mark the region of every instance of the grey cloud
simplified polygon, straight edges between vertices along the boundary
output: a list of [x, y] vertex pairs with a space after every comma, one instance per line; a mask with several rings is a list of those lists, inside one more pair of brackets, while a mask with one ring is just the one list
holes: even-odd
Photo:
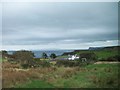
[[[36, 27], [36, 25], [39, 25], [41, 27], [51, 27], [68, 28], [79, 28], [88, 26], [90, 27], [94, 25], [94, 27], [97, 26], [106, 26], [106, 24], [111, 23], [116, 26], [116, 21], [113, 21], [113, 19], [117, 20], [117, 17], [114, 17], [117, 15], [116, 10], [117, 12], [117, 8], [113, 6], [118, 4], [115, 3], [107, 3], [103, 2], [105, 3], [46, 3], [48, 4], [42, 3], [39, 4], [35, 3], [33, 4], [33, 8], [29, 8], [31, 9], [27, 11], [27, 10], [19, 12], [17, 15], [14, 11], [12, 15], [8, 15], [10, 14], [5, 11], [7, 10], [3, 8], [4, 11], [3, 15], [7, 17], [4, 18], [3, 16], [3, 24], [13, 26], [17, 25], [18, 26], [22, 25], [23, 26], [29, 26], [31, 25]], [[45, 7], [41, 7], [41, 5], [45, 5]], [[41, 8], [44, 10], [39, 10], [39, 8]], [[11, 23], [7, 22], [9, 19]], [[13, 5], [14, 7], [14, 4]]]
[[2, 16], [3, 23], [2, 21], [3, 28], [2, 32], [3, 38], [3, 45], [44, 45], [52, 43], [56, 44], [57, 43], [75, 44], [80, 43], [84, 43], [98, 41], [117, 40], [118, 34], [118, 12], [118, 8], [117, 3], [112, 2], [106, 3], [105, 2], [101, 3], [67, 3], [63, 2], [65, 3], [4, 3], [3, 6], [3, 18]]

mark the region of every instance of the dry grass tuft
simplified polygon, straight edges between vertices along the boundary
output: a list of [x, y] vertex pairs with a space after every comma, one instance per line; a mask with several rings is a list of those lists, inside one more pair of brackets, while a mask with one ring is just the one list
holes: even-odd
[[13, 68], [19, 68], [17, 69], [21, 68], [20, 64], [12, 63], [7, 62], [3, 62], [2, 65], [3, 70], [4, 69], [8, 68], [6, 69]]

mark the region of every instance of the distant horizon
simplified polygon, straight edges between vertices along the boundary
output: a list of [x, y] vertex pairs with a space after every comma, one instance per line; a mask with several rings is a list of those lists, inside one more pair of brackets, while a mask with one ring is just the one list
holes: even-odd
[[90, 48], [96, 48], [107, 47], [111, 47], [120, 46], [118, 45], [114, 45], [112, 46], [93, 46], [86, 48], [73, 49], [31, 49], [27, 50], [29, 49], [24, 49], [12, 50], [6, 50], [4, 49], [0, 50], [1, 51], [5, 50], [6, 51], [17, 51], [24, 50], [28, 51], [26, 50], [31, 51], [51, 51], [64, 50], [88, 50]]

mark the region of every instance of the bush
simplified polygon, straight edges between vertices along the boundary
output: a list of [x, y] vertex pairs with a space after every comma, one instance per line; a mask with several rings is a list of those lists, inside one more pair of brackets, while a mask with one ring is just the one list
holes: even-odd
[[57, 60], [56, 65], [59, 66], [71, 67], [78, 66], [80, 65], [80, 61], [78, 60], [74, 61], [64, 60]]
[[38, 62], [39, 66], [46, 67], [50, 67], [51, 64], [49, 64], [51, 63], [45, 60], [41, 60]]
[[49, 58], [48, 57], [46, 53], [42, 53], [42, 58], [47, 59], [45, 58]]
[[56, 54], [53, 53], [49, 56], [53, 59], [55, 59], [57, 57]]
[[8, 53], [7, 51], [3, 50], [2, 53], [2, 58], [3, 58], [7, 57]]
[[14, 59], [22, 65], [24, 66], [24, 64], [29, 65], [31, 65], [31, 67], [34, 63], [33, 59], [34, 55], [31, 51], [20, 50], [22, 51], [17, 51], [13, 53]]
[[21, 66], [25, 69], [26, 69], [30, 66], [27, 64], [22, 64]]
[[80, 59], [85, 58], [88, 60], [97, 60], [97, 55], [96, 54], [91, 52], [92, 53], [81, 53], [80, 55]]
[[95, 62], [93, 61], [86, 61], [82, 62], [81, 60], [76, 60], [72, 61], [68, 60], [57, 60], [56, 65], [59, 66], [72, 67], [81, 66], [79, 67], [84, 66], [85, 66], [89, 64], [93, 64]]
[[103, 58], [98, 58], [98, 61], [105, 61], [107, 59]]
[[109, 57], [105, 60], [108, 61], [120, 61], [120, 56], [118, 55], [116, 55], [114, 56]]

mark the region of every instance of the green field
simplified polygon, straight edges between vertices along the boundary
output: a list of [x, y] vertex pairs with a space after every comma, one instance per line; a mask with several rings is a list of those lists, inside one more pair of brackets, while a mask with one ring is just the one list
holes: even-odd
[[98, 65], [90, 65], [86, 67], [86, 71], [80, 72], [76, 75], [75, 75], [69, 80], [65, 81], [65, 87], [73, 87], [88, 88], [94, 88], [92, 87], [97, 88], [104, 87], [102, 88], [111, 87], [117, 87], [118, 83], [118, 69], [117, 65], [113, 64], [112, 65], [106, 64], [102, 64]]
[[50, 81], [52, 82], [48, 82], [48, 80], [47, 79], [43, 81], [39, 80], [32, 80], [32, 81], [25, 84], [21, 84], [16, 87], [22, 88], [20, 87], [29, 88], [54, 88], [52, 87], [57, 88], [107, 88], [105, 87], [110, 88], [117, 88], [118, 86], [118, 64], [95, 64], [93, 65], [89, 65], [83, 68], [80, 68], [77, 73], [73, 74], [70, 76], [68, 75], [69, 73], [70, 72], [66, 73], [66, 75], [64, 77], [54, 78], [55, 73], [56, 75], [61, 72], [64, 68], [62, 67], [58, 67], [60, 68], [56, 71], [52, 73], [47, 72], [49, 73], [47, 74], [49, 78], [53, 78], [54, 79]]
[[[109, 47], [111, 48], [106, 48], [98, 50], [81, 50], [77, 52], [73, 51], [75, 55], [76, 54], [79, 55], [82, 53], [95, 53], [98, 59], [108, 59], [106, 58], [111, 57], [117, 55], [118, 55], [118, 51], [119, 47]], [[57, 57], [59, 58], [67, 58], [69, 56], [67, 55], [63, 55], [61, 56]]]
[[85, 50], [87, 51], [81, 51], [76, 54], [78, 54], [90, 52], [94, 52], [97, 56], [99, 58], [104, 58], [105, 59], [112, 56], [118, 55], [118, 50], [113, 50], [115, 49], [109, 50], [105, 50], [107, 49], [103, 50], [97, 50], [91, 51]]

